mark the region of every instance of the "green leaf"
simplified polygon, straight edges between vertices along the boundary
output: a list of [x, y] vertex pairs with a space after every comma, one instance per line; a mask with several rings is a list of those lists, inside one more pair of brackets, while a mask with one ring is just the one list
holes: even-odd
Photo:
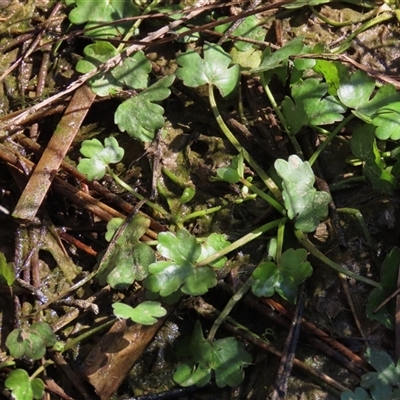
[[230, 52], [232, 59], [232, 63], [240, 65], [242, 71], [248, 71], [252, 69], [257, 67], [260, 63], [262, 54], [261, 50], [258, 50], [254, 48], [250, 48], [249, 50], [245, 51], [239, 51], [237, 48], [233, 47]]
[[252, 286], [253, 293], [259, 297], [271, 297], [275, 292], [275, 288], [279, 283], [281, 277], [276, 263], [270, 261], [262, 263], [254, 270], [252, 275], [255, 280]]
[[129, 318], [133, 321], [145, 325], [152, 325], [157, 322], [157, 318], [165, 316], [167, 312], [165, 308], [163, 308], [159, 302], [150, 301], [146, 301], [133, 308], [127, 304], [119, 303], [114, 303], [112, 306], [114, 310], [114, 314], [118, 317], [127, 319]]
[[294, 55], [300, 54], [304, 48], [303, 41], [304, 37], [298, 37], [285, 44], [282, 48], [272, 53], [270, 48], [268, 48], [263, 52], [261, 64], [257, 68], [253, 68], [250, 72], [256, 74], [262, 72], [273, 70], [287, 65], [290, 57]]
[[42, 398], [44, 394], [45, 385], [44, 384], [42, 380], [38, 378], [34, 378], [36, 379], [31, 380], [31, 386], [33, 394], [33, 398], [38, 400]]
[[85, 140], [82, 144], [80, 151], [84, 156], [89, 157], [81, 159], [77, 167], [78, 171], [86, 175], [88, 180], [92, 181], [96, 179], [100, 179], [105, 175], [108, 164], [113, 163], [117, 163], [122, 160], [124, 153], [124, 149], [120, 147], [117, 140], [113, 137], [105, 138], [104, 147], [98, 139]]
[[[123, 254], [121, 254], [116, 257], [118, 264], [116, 264], [114, 269], [107, 275], [107, 282], [113, 289], [123, 290], [127, 288], [136, 281], [141, 281], [147, 277], [149, 273], [148, 269], [150, 264], [155, 263], [155, 255], [153, 249], [145, 243], [138, 243], [131, 248], [130, 250], [126, 249]], [[129, 257], [127, 256], [129, 251]]]
[[15, 276], [14, 267], [13, 263], [7, 263], [6, 259], [3, 253], [1, 251], [0, 253], [0, 281], [1, 281], [5, 282], [8, 286], [12, 286], [15, 280]]
[[371, 125], [365, 124], [357, 127], [353, 132], [350, 144], [353, 154], [364, 162], [363, 169], [363, 173], [372, 186], [376, 189], [390, 193], [397, 185], [397, 179], [385, 169], [386, 166], [377, 147], [374, 130], [376, 129]]
[[287, 96], [281, 103], [282, 111], [290, 128], [291, 134], [293, 135], [299, 132], [302, 127], [307, 125], [314, 126], [333, 124], [343, 119], [343, 114], [346, 110], [333, 96], [327, 95], [328, 85], [314, 78], [311, 78], [304, 81], [301, 80], [292, 86], [292, 92], [293, 100]]
[[196, 87], [208, 84], [215, 85], [219, 90], [224, 98], [234, 91], [238, 82], [239, 76], [239, 65], [229, 66], [231, 63], [231, 57], [220, 46], [206, 42], [203, 47], [204, 51], [204, 59], [202, 59], [198, 53], [193, 50], [189, 50], [177, 57], [177, 62], [180, 67], [177, 71], [178, 78], [182, 79], [185, 85], [191, 87]]
[[276, 292], [283, 298], [293, 304], [296, 302], [298, 287], [305, 279], [312, 275], [312, 268], [310, 263], [306, 261], [307, 253], [305, 249], [289, 249], [281, 255], [279, 264], [269, 261], [261, 263], [254, 271], [252, 276], [255, 280], [252, 286], [253, 293], [257, 296], [270, 297]]
[[341, 395], [340, 399], [343, 400], [372, 400], [369, 394], [363, 389], [359, 387], [357, 388], [356, 388], [354, 392], [348, 391], [343, 392]]
[[20, 369], [17, 369], [10, 372], [8, 377], [5, 381], [5, 386], [12, 391], [13, 397], [17, 400], [29, 400], [33, 399], [33, 393], [30, 380], [28, 373], [24, 370]]
[[183, 284], [192, 272], [193, 266], [189, 264], [178, 265], [170, 261], [161, 261], [149, 265], [149, 269], [150, 275], [143, 281], [144, 287], [153, 292], [159, 292], [160, 295], [164, 297], [168, 296], [177, 291]]
[[350, 78], [342, 82], [337, 92], [339, 98], [345, 105], [354, 109], [357, 109], [368, 103], [369, 100], [375, 88], [375, 80], [371, 78], [364, 72], [360, 70], [358, 70], [350, 76]]
[[377, 127], [375, 133], [377, 138], [383, 140], [390, 139], [394, 141], [400, 139], [400, 131], [399, 127], [400, 115], [400, 102], [396, 102], [383, 107], [378, 109], [376, 116], [372, 121], [373, 125]]
[[[69, 18], [72, 23], [79, 25], [85, 23], [86, 35], [95, 37], [108, 38], [123, 35], [127, 33], [131, 26], [131, 22], [119, 22], [117, 21], [129, 17], [137, 16], [140, 14], [139, 9], [135, 6], [131, 0], [76, 0], [76, 7], [69, 13]], [[112, 24], [96, 28], [99, 25], [112, 21]]]
[[115, 67], [111, 72], [115, 79], [123, 83], [127, 87], [133, 89], [144, 89], [148, 87], [149, 79], [149, 74], [152, 70], [152, 66], [150, 62], [142, 51], [136, 51], [131, 57], [125, 58], [122, 64]]
[[389, 329], [394, 329], [395, 300], [393, 299], [378, 310], [375, 314], [373, 310], [377, 307], [394, 292], [397, 288], [398, 263], [400, 258], [400, 248], [395, 246], [386, 257], [382, 265], [380, 275], [381, 273], [381, 286], [373, 289], [370, 293], [368, 298], [366, 310], [368, 318], [371, 320], [376, 320]]
[[43, 343], [46, 347], [52, 347], [56, 342], [57, 338], [49, 324], [44, 322], [37, 322], [32, 324], [31, 328], [31, 332], [37, 335], [42, 339]]
[[105, 239], [109, 242], [111, 241], [114, 235], [119, 228], [125, 220], [126, 219], [114, 217], [109, 221], [108, 221], [106, 229]]
[[[85, 74], [97, 68], [102, 64], [118, 54], [117, 49], [110, 43], [104, 41], [100, 41], [89, 45], [84, 48], [84, 58], [78, 61], [75, 69], [80, 73]], [[105, 96], [119, 92], [123, 87], [122, 83], [118, 82], [109, 71], [105, 73], [98, 74], [87, 81], [94, 93], [100, 96]]]
[[[133, 89], [145, 89], [148, 85], [148, 77], [151, 70], [151, 64], [147, 59], [142, 51], [138, 51], [129, 57], [125, 58], [122, 64], [117, 66], [110, 70], [95, 76], [88, 81], [90, 86], [95, 93], [100, 96], [105, 96], [117, 93], [125, 87]], [[104, 41], [100, 41], [84, 47], [84, 58], [78, 61], [76, 68], [77, 71], [83, 74], [87, 73], [97, 68], [102, 64], [118, 54], [118, 50], [110, 43]]]
[[[256, 16], [252, 15], [243, 19], [240, 25], [232, 32], [231, 36], [239, 36], [254, 40], [263, 41], [266, 35], [266, 30], [259, 26], [260, 22]], [[234, 40], [234, 46], [239, 50], [244, 52], [252, 48], [254, 44], [237, 40]], [[228, 23], [217, 26], [215, 29], [216, 32], [223, 33], [229, 29], [232, 23]]]
[[332, 2], [332, 0], [294, 0], [294, 1], [287, 4], [285, 4], [281, 7], [288, 9], [295, 9], [300, 8], [306, 6], [314, 6], [318, 5], [325, 4]]
[[[228, 246], [230, 242], [226, 240], [224, 235], [215, 233], [213, 233], [207, 237], [206, 241], [201, 245], [201, 253], [197, 261], [198, 262], [203, 260], [221, 250]], [[222, 268], [225, 264], [228, 258], [222, 257], [209, 264], [210, 265], [215, 268]]]
[[[391, 357], [384, 351], [369, 347], [366, 351], [365, 356], [370, 365], [374, 367], [374, 369], [382, 374], [380, 377], [380, 381], [386, 383], [395, 385], [397, 384], [396, 379], [393, 380], [392, 374], [396, 374], [395, 366]], [[388, 369], [394, 368], [394, 370], [389, 373]]]
[[211, 371], [214, 370], [216, 382], [218, 387], [232, 386], [231, 387], [237, 386], [243, 381], [243, 368], [250, 364], [252, 360], [251, 355], [245, 351], [243, 345], [236, 341], [233, 337], [217, 340], [212, 343], [207, 340], [203, 337], [201, 326], [197, 321], [194, 331], [190, 340], [183, 344], [180, 353], [185, 355], [188, 361], [179, 367], [175, 373], [173, 378], [175, 382], [184, 387], [195, 385], [200, 387], [205, 385], [211, 379]]
[[239, 386], [243, 380], [244, 376], [243, 368], [250, 364], [252, 361], [252, 357], [244, 348], [243, 344], [239, 342], [233, 337], [227, 337], [229, 338], [219, 339], [213, 343], [214, 357], [212, 367], [215, 371], [216, 385], [221, 388], [227, 386], [234, 387]]
[[328, 93], [333, 96], [337, 96], [337, 91], [341, 82], [349, 78], [349, 71], [347, 67], [342, 63], [337, 61], [325, 60], [316, 60], [316, 64], [313, 68], [316, 72], [321, 73], [328, 85]]
[[149, 246], [144, 243], [139, 243], [139, 240], [147, 230], [150, 224], [150, 219], [140, 214], [136, 214], [124, 222], [119, 228], [109, 245], [100, 263], [97, 278], [101, 286], [105, 285], [107, 281], [113, 288], [123, 289], [129, 286], [136, 280], [143, 280], [148, 273], [148, 266], [155, 261], [154, 251]]
[[49, 325], [43, 322], [35, 323], [30, 327], [19, 329], [14, 329], [8, 336], [6, 340], [6, 346], [9, 350], [10, 354], [15, 358], [20, 358], [24, 356], [30, 359], [37, 360], [43, 357], [46, 351], [46, 346], [49, 347], [53, 346], [56, 341], [56, 337]]
[[244, 178], [244, 157], [242, 151], [239, 155], [232, 157], [231, 164], [229, 167], [221, 167], [217, 169], [217, 177], [211, 177], [210, 180], [213, 181], [219, 181], [221, 180], [230, 183], [235, 183], [239, 182], [241, 178]]
[[337, 92], [339, 98], [345, 105], [354, 109], [352, 112], [359, 118], [368, 123], [373, 123], [378, 127], [377, 132], [382, 138], [396, 137], [399, 135], [396, 128], [393, 118], [397, 118], [400, 107], [400, 94], [393, 85], [385, 85], [381, 87], [371, 99], [371, 97], [375, 89], [375, 80], [369, 77], [365, 72], [358, 70], [341, 83]]
[[312, 275], [312, 269], [311, 265], [307, 260], [307, 251], [304, 249], [289, 249], [283, 253], [281, 257], [279, 270], [282, 278], [280, 284], [276, 288], [276, 292], [283, 298], [293, 304], [296, 302], [298, 287], [306, 279]]
[[170, 295], [180, 289], [183, 293], [193, 295], [200, 295], [206, 293], [210, 287], [214, 287], [217, 283], [214, 270], [209, 267], [194, 267], [199, 258], [201, 253], [201, 247], [190, 233], [183, 228], [177, 232], [176, 236], [170, 232], [161, 232], [158, 237], [159, 243], [157, 247], [158, 252], [169, 261], [160, 261], [149, 265], [149, 270], [150, 274], [143, 282], [144, 286], [149, 290], [153, 292], [159, 292], [161, 296], [165, 297]]
[[196, 189], [193, 187], [189, 187], [185, 188], [179, 200], [181, 204], [185, 204], [191, 201], [194, 197], [196, 193]]
[[288, 217], [295, 220], [295, 228], [306, 232], [311, 232], [315, 230], [321, 221], [327, 217], [328, 211], [328, 204], [331, 200], [330, 196], [327, 192], [318, 191], [313, 187], [315, 180], [314, 174], [308, 162], [304, 162], [296, 155], [290, 155], [288, 162], [282, 159], [275, 160], [275, 168], [278, 174], [282, 179], [284, 205], [288, 212]]
[[180, 264], [194, 264], [200, 256], [201, 250], [200, 244], [198, 244], [196, 238], [191, 235], [186, 229], [180, 229], [175, 236], [172, 232], [161, 232], [158, 236], [159, 245], [158, 243], [157, 248], [161, 255]]
[[171, 86], [174, 80], [174, 74], [161, 79], [145, 90], [136, 96], [123, 102], [117, 109], [114, 116], [115, 122], [123, 133], [125, 130], [130, 136], [143, 142], [148, 142], [153, 140], [157, 129], [161, 128], [164, 124], [164, 116], [163, 118], [164, 109], [160, 105], [153, 103], [166, 99], [170, 94], [169, 86]]

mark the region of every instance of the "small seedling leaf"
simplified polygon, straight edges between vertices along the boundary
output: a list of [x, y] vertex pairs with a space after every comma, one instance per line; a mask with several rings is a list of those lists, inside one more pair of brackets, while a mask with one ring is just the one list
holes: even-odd
[[331, 124], [343, 120], [343, 114], [346, 110], [333, 96], [327, 95], [328, 86], [326, 83], [322, 83], [317, 79], [311, 78], [303, 81], [301, 80], [292, 86], [292, 92], [293, 100], [287, 96], [281, 103], [283, 113], [289, 126], [292, 135], [298, 133], [303, 126], [309, 125], [313, 125], [317, 126]]
[[217, 169], [217, 177], [210, 178], [211, 181], [217, 181], [221, 180], [233, 184], [239, 182], [241, 178], [244, 178], [244, 157], [242, 152], [238, 155], [233, 157], [230, 166], [226, 167], [221, 167]]
[[296, 155], [291, 155], [288, 161], [281, 159], [276, 160], [275, 167], [278, 174], [283, 180], [282, 184], [283, 188], [283, 196], [285, 207], [288, 212], [288, 217], [295, 220], [295, 227], [305, 232], [311, 232], [315, 230], [319, 224], [321, 220], [325, 219], [328, 213], [328, 204], [331, 200], [330, 196], [327, 192], [318, 191], [313, 187], [315, 180], [314, 174], [308, 162], [304, 162]]
[[114, 310], [114, 314], [118, 317], [127, 319], [129, 318], [133, 321], [145, 325], [152, 325], [157, 322], [157, 318], [165, 316], [167, 312], [165, 308], [163, 308], [159, 302], [151, 301], [146, 301], [135, 307], [132, 307], [126, 304], [120, 303], [114, 303], [112, 306]]
[[155, 132], [164, 125], [164, 119], [163, 115], [164, 111], [163, 107], [154, 103], [166, 99], [170, 94], [170, 89], [168, 89], [172, 84], [174, 80], [174, 74], [161, 79], [145, 90], [136, 96], [123, 102], [117, 109], [114, 116], [115, 122], [121, 131], [125, 131], [132, 137], [143, 142], [149, 142], [153, 140], [155, 136]]
[[96, 179], [100, 179], [105, 175], [107, 166], [111, 163], [117, 163], [122, 160], [124, 153], [124, 149], [120, 147], [117, 140], [113, 137], [105, 138], [104, 147], [98, 139], [85, 140], [82, 144], [80, 151], [86, 158], [81, 159], [77, 167], [78, 171], [86, 175], [88, 180], [92, 181]]
[[239, 77], [239, 65], [229, 66], [231, 63], [231, 57], [218, 45], [210, 43], [204, 43], [204, 59], [197, 52], [190, 50], [178, 56], [176, 61], [181, 68], [178, 68], [177, 73], [178, 78], [182, 79], [185, 85], [191, 87], [196, 87], [208, 84], [216, 85], [223, 97], [228, 96], [236, 87]]
[[193, 187], [188, 187], [186, 188], [185, 188], [180, 198], [180, 202], [181, 204], [185, 204], [191, 201], [195, 195], [196, 193], [196, 189]]
[[146, 217], [140, 214], [136, 214], [126, 220], [118, 229], [108, 247], [100, 263], [97, 278], [101, 286], [107, 282], [115, 288], [125, 288], [130, 285], [136, 280], [142, 280], [148, 273], [148, 265], [155, 261], [153, 250], [148, 245], [139, 243], [139, 239], [147, 230], [150, 224], [150, 220]]
[[[129, 22], [118, 22], [118, 20], [139, 15], [140, 13], [138, 8], [129, 0], [76, 0], [76, 7], [69, 13], [69, 18], [72, 23], [79, 25], [85, 23], [86, 35], [95, 37], [108, 38], [123, 35], [129, 30], [131, 23]], [[112, 24], [96, 28], [96, 26], [112, 21]]]
[[236, 169], [235, 169], [231, 167], [221, 167], [217, 169], [216, 174], [217, 172], [217, 177], [211, 177], [210, 180], [213, 181], [224, 181], [233, 184], [237, 183], [240, 181], [240, 177]]
[[14, 284], [15, 276], [14, 267], [12, 263], [7, 263], [6, 259], [3, 253], [0, 252], [0, 281], [1, 281], [5, 282], [8, 286], [12, 286], [13, 282]]

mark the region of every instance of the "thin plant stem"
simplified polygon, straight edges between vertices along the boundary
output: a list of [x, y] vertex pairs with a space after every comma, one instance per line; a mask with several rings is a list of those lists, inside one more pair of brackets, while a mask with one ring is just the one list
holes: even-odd
[[242, 298], [247, 292], [253, 284], [254, 280], [251, 276], [247, 280], [231, 298], [215, 320], [211, 328], [207, 337], [208, 341], [212, 342], [218, 329], [221, 325], [226, 319], [229, 315], [233, 308]]
[[338, 54], [342, 53], [348, 49], [351, 45], [351, 41], [361, 33], [369, 29], [374, 26], [391, 19], [394, 17], [394, 13], [391, 11], [381, 13], [374, 18], [368, 21], [363, 24], [358, 28], [350, 35], [346, 39], [340, 46], [336, 48], [331, 50], [332, 53]]
[[327, 257], [316, 248], [306, 237], [303, 232], [299, 230], [295, 230], [294, 232], [299, 241], [303, 247], [307, 250], [315, 257], [330, 267], [338, 272], [343, 274], [358, 281], [377, 288], [379, 288], [382, 286], [380, 284], [374, 281], [364, 277], [356, 274], [339, 265]]
[[337, 212], [349, 214], [356, 218], [365, 237], [369, 245], [372, 250], [373, 257], [375, 262], [379, 265], [379, 261], [376, 256], [377, 252], [375, 244], [369, 232], [366, 224], [362, 214], [358, 209], [345, 207], [346, 208], [339, 208], [338, 207]]
[[251, 156], [242, 146], [233, 134], [229, 129], [225, 123], [219, 111], [216, 103], [212, 85], [209, 83], [209, 99], [214, 116], [220, 128], [226, 137], [229, 141], [236, 149], [239, 153], [243, 151], [244, 158], [247, 162], [259, 176], [266, 186], [272, 193], [276, 199], [280, 199], [282, 196], [281, 192], [276, 184]]
[[51, 360], [46, 360], [46, 362], [42, 365], [30, 376], [30, 380], [32, 381], [50, 365], [54, 364], [55, 363]]
[[244, 178], [240, 178], [240, 182], [251, 190], [273, 207], [279, 212], [283, 215], [286, 215], [286, 211], [284, 207], [277, 201], [273, 198], [261, 190], [253, 184], [245, 179]]
[[82, 334], [69, 340], [64, 346], [62, 353], [74, 347], [81, 342], [102, 331], [108, 328], [114, 324], [118, 319], [116, 318], [112, 318], [112, 319], [94, 328], [90, 329], [86, 331]]
[[276, 264], [278, 265], [280, 264], [280, 260], [282, 253], [283, 246], [284, 240], [284, 236], [285, 226], [286, 220], [282, 219], [279, 224], [277, 232], [277, 246], [275, 258]]
[[264, 233], [276, 228], [280, 224], [281, 219], [276, 220], [263, 225], [234, 242], [229, 245], [223, 249], [215, 253], [203, 260], [195, 264], [196, 267], [201, 267], [205, 266], [214, 261], [226, 255], [230, 252], [239, 248], [262, 235]]
[[180, 178], [167, 168], [163, 167], [162, 170], [162, 171], [169, 179], [183, 190], [187, 188], [187, 187], [191, 187], [193, 185], [187, 184], [180, 179]]
[[[123, 38], [123, 41], [119, 46], [117, 50], [121, 52], [125, 46], [125, 45], [138, 29], [143, 19], [140, 18], [133, 24], [127, 33]], [[149, 14], [160, 2], [160, 0], [154, 0], [145, 8], [142, 14], [142, 16]]]
[[[195, 218], [200, 218], [217, 212], [229, 206], [229, 203], [219, 206], [217, 206], [203, 210], [201, 210], [195, 211], [185, 216], [182, 216], [179, 221], [182, 223]], [[251, 195], [245, 198], [241, 198], [234, 201], [232, 202], [235, 204], [240, 204], [246, 201], [253, 200], [255, 200], [254, 199], [256, 195]]]
[[377, 9], [375, 9], [366, 14], [361, 18], [357, 20], [340, 22], [332, 20], [326, 17], [320, 13], [312, 6], [310, 6], [310, 8], [315, 16], [317, 17], [327, 24], [332, 26], [335, 27], [342, 27], [356, 24], [364, 22], [376, 15], [377, 11]]
[[299, 143], [296, 138], [295, 135], [291, 134], [291, 133], [285, 118], [276, 102], [274, 97], [266, 82], [263, 74], [261, 74], [261, 82], [263, 86], [265, 92], [272, 106], [282, 125], [292, 144], [297, 155], [304, 161], [304, 156]]
[[325, 134], [327, 137], [310, 158], [308, 161], [311, 167], [313, 165], [316, 160], [326, 147], [336, 136], [341, 130], [344, 126], [345, 126], [355, 117], [354, 114], [350, 114], [331, 132], [328, 131], [322, 128], [315, 126], [312, 128], [314, 129], [321, 133]]
[[135, 191], [121, 179], [109, 168], [108, 167], [108, 171], [112, 178], [122, 187], [130, 193], [135, 197], [140, 200], [146, 200], [146, 204], [154, 210], [158, 212], [168, 219], [172, 219], [170, 213], [160, 206], [150, 201], [145, 199], [146, 198]]

